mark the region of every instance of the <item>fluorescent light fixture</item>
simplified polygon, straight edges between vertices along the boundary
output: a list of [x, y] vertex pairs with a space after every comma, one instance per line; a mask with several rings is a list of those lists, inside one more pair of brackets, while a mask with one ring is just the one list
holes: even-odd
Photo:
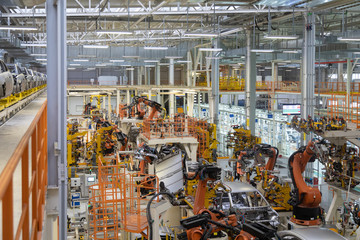
[[245, 59], [245, 56], [241, 56], [242, 59]]
[[260, 53], [271, 53], [276, 51], [272, 49], [271, 49], [252, 49], [251, 52]]
[[94, 58], [97, 56], [95, 55], [78, 55], [79, 58]]
[[154, 63], [161, 62], [159, 60], [144, 60], [145, 63]]
[[109, 30], [99, 30], [95, 32], [99, 35], [102, 34], [109, 34], [124, 35], [129, 35], [133, 34], [133, 33], [129, 31], [125, 31]]
[[259, 69], [259, 71], [265, 71], [265, 69]]
[[286, 69], [288, 70], [284, 70], [287, 71], [293, 71], [289, 69]]
[[131, 71], [135, 70], [133, 69], [135, 68], [126, 68], [126, 70]]
[[214, 52], [218, 52], [224, 50], [221, 48], [199, 48], [199, 51], [207, 51]]
[[34, 54], [30, 54], [30, 56], [47, 56], [47, 54], [37, 53], [32, 53]]
[[89, 48], [102, 49], [106, 49], [110, 46], [106, 45], [83, 45], [83, 48]]
[[35, 27], [31, 27], [19, 26], [0, 26], [0, 30], [11, 30], [26, 31], [34, 31], [39, 30]]
[[133, 56], [129, 55], [130, 56], [123, 56], [123, 58], [140, 58], [140, 56], [134, 55]]
[[185, 33], [184, 36], [189, 37], [216, 37], [219, 35], [216, 33], [201, 33], [191, 32], [187, 32], [189, 33]]
[[34, 60], [38, 61], [47, 61], [47, 59], [45, 58], [38, 58]]
[[264, 38], [267, 39], [272, 39], [276, 40], [274, 39], [289, 40], [295, 40], [299, 38], [299, 36], [292, 35], [294, 36], [288, 35], [265, 35]]
[[297, 50], [284, 50], [283, 53], [299, 53], [299, 51]]
[[178, 60], [177, 63], [191, 63], [191, 61], [183, 60]]
[[168, 50], [168, 47], [153, 46], [145, 46], [144, 49], [147, 50]]
[[121, 65], [119, 66], [126, 67], [131, 67], [131, 65], [129, 64], [123, 64], [125, 65]]
[[103, 63], [101, 64], [97, 64], [94, 66], [101, 67], [105, 67], [107, 65]]
[[166, 59], [180, 59], [183, 57], [181, 56], [165, 56]]
[[159, 63], [160, 66], [169, 66], [169, 63]]
[[21, 46], [24, 47], [45, 47], [48, 45], [44, 43], [21, 43]]
[[155, 67], [155, 65], [145, 65], [145, 67]]
[[111, 61], [109, 62], [116, 63], [125, 62], [125, 60], [117, 60], [113, 59], [108, 61]]
[[222, 59], [222, 57], [206, 57], [207, 60], [213, 60]]
[[95, 70], [97, 68], [87, 68], [87, 70]]
[[77, 68], [66, 68], [69, 70], [75, 70]]
[[360, 37], [352, 37], [354, 38], [346, 37], [338, 37], [337, 40], [342, 41], [360, 41]]
[[72, 61], [77, 62], [87, 62], [90, 60], [86, 59], [75, 59]]
[[81, 64], [73, 63], [68, 64], [71, 66], [81, 66]]
[[222, 32], [221, 34], [220, 32], [220, 36], [226, 36], [231, 34], [236, 33], [243, 30], [243, 28], [236, 28], [231, 30], [230, 30]]

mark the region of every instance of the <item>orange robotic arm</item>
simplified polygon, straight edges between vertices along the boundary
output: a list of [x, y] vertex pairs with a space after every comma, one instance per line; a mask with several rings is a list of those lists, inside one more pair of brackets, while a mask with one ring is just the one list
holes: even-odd
[[314, 160], [314, 142], [310, 141], [305, 149], [301, 149], [291, 155], [289, 159], [289, 167], [291, 176], [294, 186], [292, 197], [288, 202], [294, 207], [293, 212], [294, 213], [291, 221], [301, 225], [317, 225], [321, 223], [320, 218], [322, 210], [319, 205], [321, 201], [321, 194], [318, 188], [311, 187], [306, 184], [303, 178], [302, 174], [305, 170], [306, 166], [308, 162]]

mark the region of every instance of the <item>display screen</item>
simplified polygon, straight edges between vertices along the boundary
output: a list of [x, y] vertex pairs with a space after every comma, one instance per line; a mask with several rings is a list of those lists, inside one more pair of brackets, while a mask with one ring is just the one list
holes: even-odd
[[300, 114], [301, 105], [299, 104], [284, 104], [283, 107], [283, 115], [300, 115], [301, 113]]
[[87, 180], [89, 182], [95, 182], [95, 177], [88, 177]]

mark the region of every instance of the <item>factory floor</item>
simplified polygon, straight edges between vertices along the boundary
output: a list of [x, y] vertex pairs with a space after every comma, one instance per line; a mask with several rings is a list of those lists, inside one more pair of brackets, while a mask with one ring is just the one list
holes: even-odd
[[[23, 109], [17, 113], [0, 127], [0, 172], [2, 172], [15, 150], [24, 134], [25, 134], [42, 105], [45, 101], [47, 96], [45, 92], [36, 98]], [[21, 184], [21, 164], [19, 164], [14, 173], [13, 182], [13, 195], [14, 203], [13, 207], [14, 211], [14, 231], [17, 231], [16, 227], [19, 221], [22, 209], [21, 202], [21, 191], [22, 193]], [[2, 220], [0, 217], [0, 232], [2, 232]], [[0, 207], [0, 214], [3, 208]], [[31, 211], [30, 214], [31, 217]]]

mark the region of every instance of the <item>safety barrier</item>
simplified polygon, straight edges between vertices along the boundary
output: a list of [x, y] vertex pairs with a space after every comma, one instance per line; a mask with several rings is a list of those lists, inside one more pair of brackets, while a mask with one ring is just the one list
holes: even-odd
[[123, 165], [115, 165], [103, 166], [101, 161], [99, 161], [98, 172], [98, 183], [90, 187], [91, 193], [89, 200], [90, 205], [89, 210], [89, 235], [91, 239], [97, 240], [104, 239], [109, 240], [114, 239], [118, 239], [122, 231], [144, 234], [144, 231], [148, 228], [148, 224], [146, 216], [146, 205], [153, 194], [159, 192], [159, 179], [154, 175], [145, 175], [139, 176], [136, 174], [131, 174], [127, 173]]
[[356, 128], [360, 128], [360, 96], [358, 95], [351, 95], [349, 99], [348, 100], [348, 95], [343, 98], [339, 97], [334, 94], [328, 99], [327, 108], [327, 113], [328, 117], [335, 118], [343, 117], [347, 122], [351, 122], [356, 124]]
[[[10, 159], [0, 175], [0, 198], [2, 202], [2, 239], [20, 239], [20, 235], [24, 239], [40, 239], [42, 231], [44, 209], [47, 181], [47, 102], [45, 102], [40, 109], [27, 131], [22, 138]], [[21, 159], [21, 200], [22, 208], [20, 220], [14, 233], [14, 214], [13, 183], [14, 173], [16, 169], [20, 164]], [[31, 217], [29, 211], [31, 209]], [[31, 206], [30, 204], [31, 197]]]

